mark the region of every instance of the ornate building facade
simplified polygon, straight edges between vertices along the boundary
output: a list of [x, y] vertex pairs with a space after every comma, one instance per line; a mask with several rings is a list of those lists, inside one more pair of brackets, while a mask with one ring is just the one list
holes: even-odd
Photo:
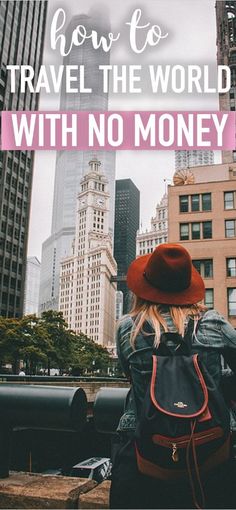
[[68, 323], [69, 327], [78, 333], [82, 332], [100, 344], [109, 347], [114, 346], [115, 330], [116, 283], [112, 279], [116, 274], [116, 263], [112, 254], [112, 238], [109, 229], [109, 203], [110, 195], [108, 189], [108, 181], [106, 177], [100, 170], [101, 163], [94, 157], [89, 163], [89, 170], [81, 180], [81, 190], [78, 196], [78, 204], [75, 239], [73, 243], [73, 254], [61, 261], [61, 268], [59, 302], [59, 307]]
[[145, 232], [138, 232], [136, 239], [136, 256], [152, 253], [156, 246], [160, 244], [164, 243], [168, 241], [168, 201], [167, 194], [164, 194], [159, 204], [157, 204], [155, 216], [151, 220], [151, 228]]

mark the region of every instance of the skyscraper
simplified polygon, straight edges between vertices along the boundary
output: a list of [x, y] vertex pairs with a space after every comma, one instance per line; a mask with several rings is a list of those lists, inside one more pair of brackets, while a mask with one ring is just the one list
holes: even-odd
[[[34, 156], [33, 151], [1, 151], [0, 156], [0, 315], [7, 317], [19, 317], [23, 312], [27, 242]], [[20, 93], [18, 81], [15, 94], [10, 93], [10, 78], [6, 66], [11, 64], [18, 65], [29, 64], [34, 68], [36, 80], [41, 65], [46, 21], [47, 2], [43, 0], [36, 1], [24, 1], [19, 2], [13, 1], [0, 1], [0, 110], [37, 110], [39, 95], [28, 90], [24, 93]]]
[[115, 308], [116, 286], [112, 279], [116, 274], [116, 263], [112, 255], [112, 240], [109, 231], [109, 202], [108, 181], [100, 168], [100, 162], [94, 157], [89, 163], [89, 169], [81, 181], [81, 190], [78, 196], [78, 208], [75, 240], [73, 244], [73, 255], [62, 260], [61, 265], [60, 294], [59, 305], [70, 328], [78, 333], [83, 332], [95, 341], [101, 344], [112, 347], [114, 346], [115, 330]]
[[25, 289], [24, 311], [24, 315], [34, 314], [38, 314], [39, 293], [40, 275], [40, 268], [41, 264], [36, 256], [27, 257], [27, 259]]
[[[57, 154], [51, 234], [43, 244], [40, 291], [40, 312], [49, 309], [58, 309], [59, 303], [59, 290], [60, 262], [62, 258], [70, 254], [71, 244], [75, 235], [76, 211], [76, 202], [84, 169], [88, 167], [89, 162], [95, 154], [90, 151], [62, 151]], [[86, 86], [92, 88], [92, 93], [75, 93], [65, 94], [65, 84], [62, 84], [60, 108], [63, 110], [108, 110], [108, 93], [103, 93], [102, 76], [98, 69], [99, 65], [109, 64], [109, 53], [104, 52], [102, 48], [95, 50], [92, 45], [91, 39], [86, 39], [82, 46], [74, 46], [68, 56], [64, 58], [63, 65], [84, 65]], [[93, 28], [100, 34], [106, 34], [111, 30], [105, 14], [98, 13], [92, 9], [88, 15], [77, 15], [73, 17], [66, 31], [66, 36], [69, 40], [74, 29], [79, 25], [84, 25], [88, 33]], [[109, 227], [111, 235], [113, 234], [114, 216], [115, 170], [115, 152], [99, 151], [99, 158], [102, 164], [103, 171], [108, 179], [109, 184], [110, 204]]]
[[[215, 7], [216, 7], [217, 42], [217, 65], [226, 65], [230, 67], [231, 73], [231, 87], [229, 92], [219, 95], [220, 110], [236, 111], [236, 0], [228, 1], [216, 1]], [[232, 151], [222, 151], [222, 157], [223, 163], [236, 161], [236, 150]]]
[[181, 169], [183, 169], [196, 166], [209, 165], [214, 163], [214, 155], [213, 151], [201, 150], [176, 150], [175, 153], [175, 168], [176, 170]]
[[123, 302], [123, 312], [127, 313], [129, 306], [129, 292], [125, 281], [128, 267], [132, 261], [136, 256], [136, 235], [139, 228], [140, 216], [140, 192], [131, 179], [122, 179], [116, 181], [115, 208], [115, 220], [114, 243], [114, 257], [117, 263], [117, 289], [123, 292], [124, 299]]

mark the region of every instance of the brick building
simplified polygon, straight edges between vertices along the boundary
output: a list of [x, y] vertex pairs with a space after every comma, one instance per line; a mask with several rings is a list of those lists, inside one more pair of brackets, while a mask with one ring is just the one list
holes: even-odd
[[189, 250], [196, 268], [200, 271], [205, 283], [206, 291], [206, 304], [211, 308], [215, 308], [226, 317], [236, 328], [236, 163], [192, 168], [190, 172], [194, 175], [194, 183], [168, 186], [168, 228], [169, 242], [179, 242]]

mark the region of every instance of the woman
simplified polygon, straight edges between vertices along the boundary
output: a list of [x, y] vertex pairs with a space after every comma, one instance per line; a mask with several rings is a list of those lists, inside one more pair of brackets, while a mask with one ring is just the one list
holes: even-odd
[[[236, 374], [236, 332], [230, 324], [214, 310], [208, 310], [201, 303], [205, 293], [203, 280], [194, 267], [189, 254], [185, 248], [176, 244], [162, 244], [151, 254], [142, 256], [133, 261], [129, 268], [127, 276], [127, 285], [134, 294], [134, 304], [131, 312], [120, 321], [117, 332], [117, 350], [120, 363], [127, 378], [132, 378], [130, 390], [123, 415], [118, 426], [118, 440], [114, 448], [113, 469], [110, 502], [111, 508], [192, 508], [193, 504], [191, 491], [187, 482], [163, 482], [143, 475], [138, 471], [134, 446], [134, 434], [142, 403], [151, 377], [153, 348], [158, 348], [161, 332], [178, 332], [183, 338], [190, 325], [192, 330], [191, 347], [193, 353], [201, 353], [205, 365], [218, 387], [221, 382], [221, 353]], [[230, 476], [225, 476], [225, 465], [209, 474], [205, 487], [208, 508], [236, 508], [226, 500], [230, 489]]]

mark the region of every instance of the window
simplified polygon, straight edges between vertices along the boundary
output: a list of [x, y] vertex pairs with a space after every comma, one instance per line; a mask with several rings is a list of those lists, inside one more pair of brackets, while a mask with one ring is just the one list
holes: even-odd
[[202, 223], [203, 227], [203, 239], [211, 239], [212, 237], [212, 222], [210, 221], [206, 221]]
[[7, 162], [7, 167], [11, 169], [12, 168], [12, 164], [13, 164], [12, 158], [8, 157]]
[[225, 237], [228, 238], [235, 237], [235, 220], [226, 220], [225, 223]]
[[192, 239], [200, 239], [200, 223], [192, 223], [191, 227], [192, 229]]
[[14, 304], [15, 298], [14, 300], [15, 296], [11, 294], [10, 295], [9, 300], [9, 304], [12, 306], [14, 306]]
[[180, 224], [180, 240], [188, 240], [189, 238], [189, 224]]
[[203, 278], [212, 278], [213, 276], [213, 260], [211, 259], [203, 259], [199, 260], [193, 260], [193, 264], [195, 268], [200, 274]]
[[8, 294], [4, 292], [2, 294], [2, 303], [6, 305], [8, 300]]
[[199, 260], [192, 260], [193, 265], [197, 271], [201, 274], [201, 261]]
[[191, 195], [191, 210], [194, 211], [199, 211], [200, 209], [200, 195], [198, 194], [194, 195]]
[[227, 277], [236, 277], [236, 258], [229, 258], [227, 259], [226, 259]]
[[228, 295], [228, 312], [229, 316], [236, 316], [236, 288], [229, 288], [227, 289]]
[[[180, 240], [189, 240], [190, 238], [190, 226], [191, 228], [191, 239], [194, 240], [198, 240], [202, 238], [205, 239], [211, 239], [212, 237], [212, 222], [210, 221], [206, 221], [201, 223], [202, 222], [182, 223], [180, 225]], [[202, 237], [201, 235], [202, 232]]]
[[9, 284], [9, 276], [5, 275], [4, 275], [3, 280], [3, 284], [6, 288]]
[[201, 194], [185, 195], [183, 195], [179, 197], [180, 206], [179, 204], [180, 212], [189, 212], [189, 199], [190, 197], [191, 208], [191, 212], [197, 212], [201, 210], [204, 211], [211, 211], [212, 209], [211, 197], [211, 193], [205, 193]]
[[184, 195], [179, 197], [180, 203], [180, 212], [188, 212], [189, 208], [188, 203], [188, 195]]
[[202, 194], [202, 210], [205, 211], [211, 211], [212, 207], [211, 200], [211, 193], [206, 193]]
[[226, 210], [230, 209], [234, 209], [234, 192], [225, 192], [224, 195], [224, 207]]
[[205, 292], [205, 298], [204, 302], [207, 307], [207, 308], [212, 309], [214, 306], [214, 293], [213, 289], [206, 289]]

